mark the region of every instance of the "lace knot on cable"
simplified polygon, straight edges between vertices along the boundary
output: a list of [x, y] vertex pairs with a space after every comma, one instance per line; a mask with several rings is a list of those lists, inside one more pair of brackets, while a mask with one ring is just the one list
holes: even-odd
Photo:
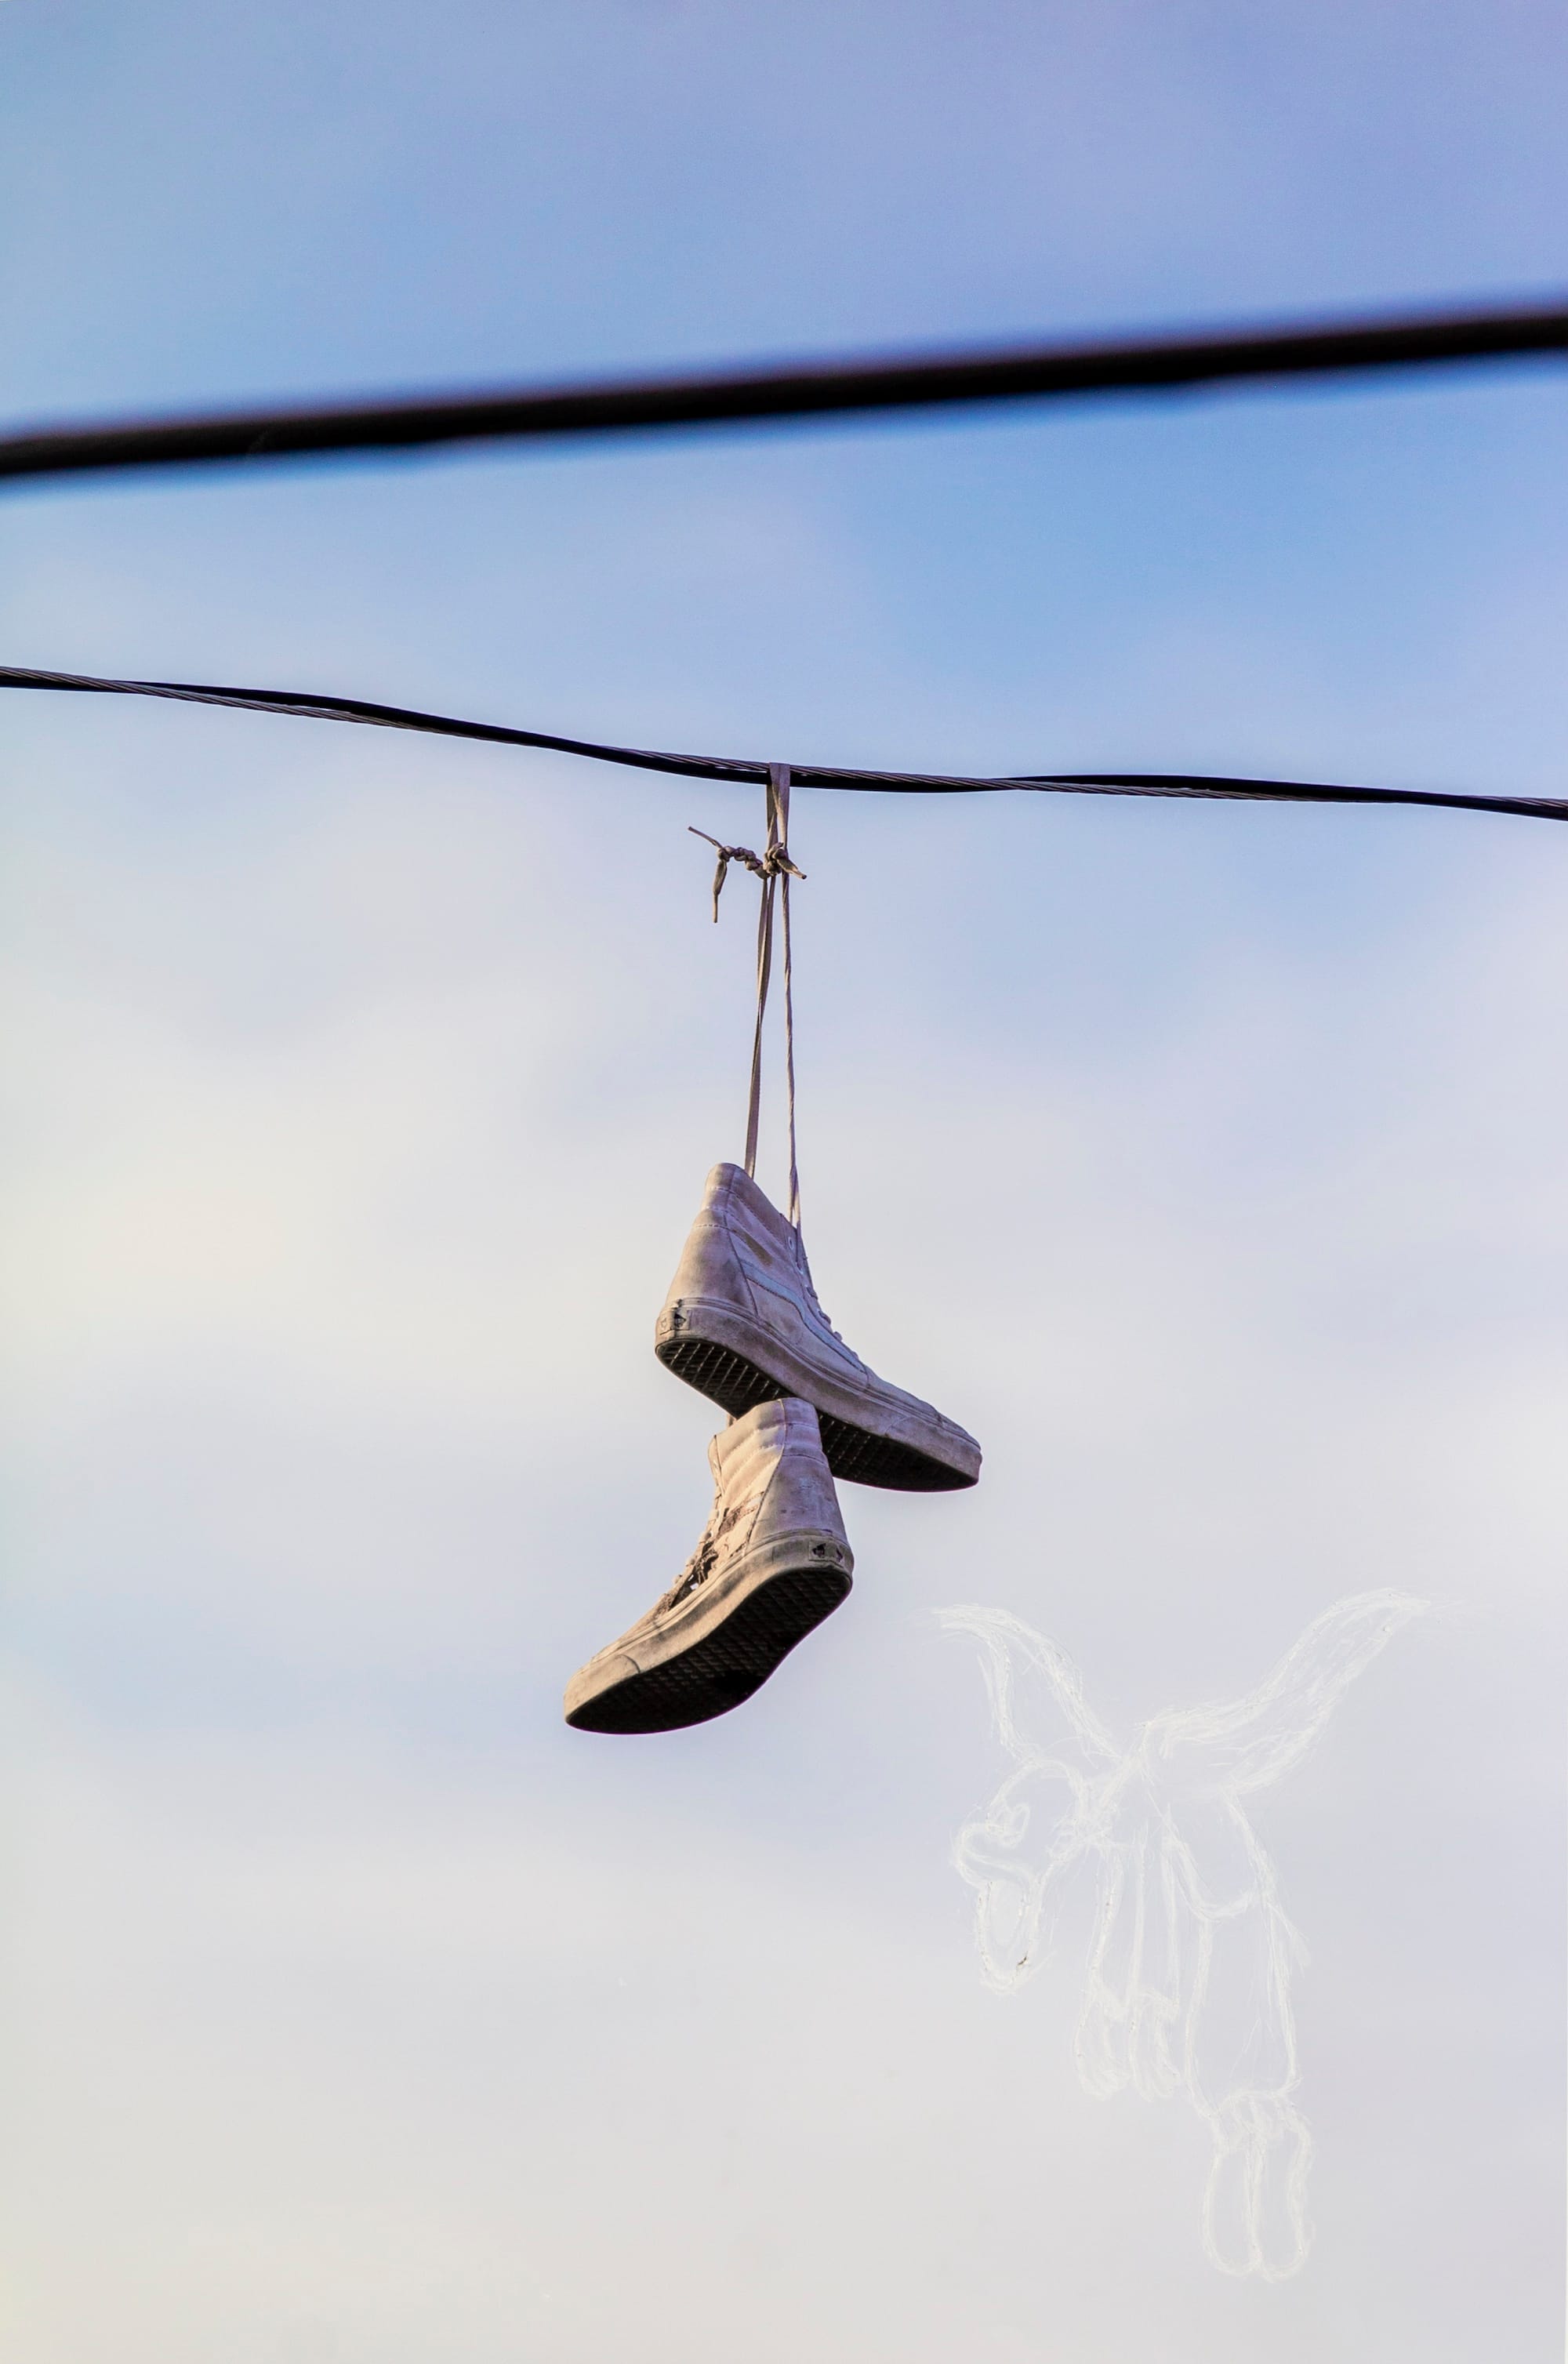
[[784, 1055], [789, 1153], [788, 1221], [798, 1241], [801, 1228], [799, 1183], [796, 1154], [790, 885], [806, 877], [787, 851], [791, 773], [787, 764], [769, 764], [766, 791], [766, 846], [762, 855], [748, 847], [728, 845], [692, 825], [689, 831], [715, 847], [718, 857], [713, 886], [713, 912], [717, 923], [719, 898], [730, 862], [739, 862], [760, 879], [757, 948], [757, 998], [743, 1171], [754, 1180], [760, 1121], [763, 1029], [772, 965], [775, 899], [782, 908], [784, 986]]
[[795, 865], [785, 846], [770, 844], [761, 855], [749, 847], [726, 845], [707, 833], [689, 825], [689, 833], [695, 834], [716, 848], [717, 858], [712, 891], [713, 918], [717, 922], [719, 899], [731, 862], [738, 862], [764, 882], [784, 874], [804, 881], [806, 875]]

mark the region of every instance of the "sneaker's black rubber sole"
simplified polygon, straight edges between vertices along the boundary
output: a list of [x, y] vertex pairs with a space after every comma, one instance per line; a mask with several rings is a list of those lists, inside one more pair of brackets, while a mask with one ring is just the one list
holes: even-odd
[[[961, 1489], [973, 1484], [973, 1478], [900, 1442], [861, 1429], [817, 1407], [824, 1454], [834, 1478], [890, 1489], [925, 1491]], [[668, 1370], [737, 1418], [763, 1402], [783, 1399], [797, 1391], [771, 1377], [743, 1355], [724, 1344], [677, 1334], [658, 1339], [655, 1355]]]
[[751, 1699], [799, 1642], [840, 1605], [852, 1587], [846, 1571], [811, 1568], [782, 1573], [757, 1586], [734, 1608], [721, 1624], [680, 1655], [657, 1667], [636, 1673], [582, 1704], [565, 1719], [574, 1728], [609, 1734], [641, 1734], [685, 1728], [720, 1716]]

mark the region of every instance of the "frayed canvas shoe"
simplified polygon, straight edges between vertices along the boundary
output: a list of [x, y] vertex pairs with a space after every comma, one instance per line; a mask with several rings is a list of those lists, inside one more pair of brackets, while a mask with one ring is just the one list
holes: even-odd
[[851, 1589], [852, 1558], [820, 1441], [817, 1413], [806, 1401], [787, 1399], [762, 1403], [715, 1437], [708, 1449], [716, 1489], [713, 1511], [699, 1544], [676, 1583], [641, 1621], [574, 1675], [565, 1693], [565, 1721], [575, 1728], [609, 1733], [648, 1733], [693, 1725], [725, 1713], [753, 1695], [794, 1647], [839, 1605]]
[[655, 1352], [666, 1367], [736, 1416], [770, 1399], [795, 1395], [817, 1407], [828, 1465], [835, 1478], [884, 1488], [939, 1491], [974, 1484], [983, 1456], [974, 1439], [928, 1404], [879, 1378], [840, 1338], [820, 1309], [798, 1233], [740, 1166], [721, 1163], [708, 1176], [704, 1199], [656, 1327]]

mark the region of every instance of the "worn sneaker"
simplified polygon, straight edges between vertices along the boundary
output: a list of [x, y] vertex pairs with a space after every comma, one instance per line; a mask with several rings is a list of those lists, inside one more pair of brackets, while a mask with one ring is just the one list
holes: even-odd
[[928, 1404], [881, 1379], [842, 1342], [819, 1306], [798, 1232], [739, 1166], [721, 1163], [708, 1176], [704, 1200], [656, 1326], [655, 1352], [666, 1367], [736, 1416], [772, 1398], [797, 1396], [816, 1406], [828, 1465], [836, 1478], [884, 1488], [939, 1491], [974, 1484], [983, 1456], [974, 1439]]
[[817, 1413], [806, 1401], [786, 1398], [760, 1404], [713, 1439], [708, 1451], [716, 1489], [713, 1511], [696, 1549], [674, 1585], [642, 1620], [573, 1676], [565, 1694], [566, 1723], [578, 1728], [617, 1734], [680, 1729], [723, 1714], [751, 1697], [800, 1640], [841, 1603], [851, 1589], [853, 1562], [821, 1444]]

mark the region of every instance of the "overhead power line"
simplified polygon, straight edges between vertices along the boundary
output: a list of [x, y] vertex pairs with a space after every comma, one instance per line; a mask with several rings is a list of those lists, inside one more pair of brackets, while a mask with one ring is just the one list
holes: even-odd
[[[771, 760], [679, 753], [596, 742], [329, 695], [183, 683], [104, 678], [28, 669], [0, 668], [0, 688], [136, 696], [384, 728], [559, 753], [619, 765], [720, 783], [766, 784]], [[791, 763], [793, 784], [828, 790], [904, 794], [1031, 792], [1350, 805], [1424, 806], [1568, 821], [1568, 799], [1529, 798], [1448, 790], [1407, 789], [1188, 774], [1098, 773], [975, 776], [873, 771]]]
[[0, 440], [0, 478], [38, 479], [90, 472], [278, 461], [336, 452], [406, 450], [462, 441], [571, 437], [1026, 399], [1162, 392], [1240, 381], [1396, 370], [1557, 353], [1568, 349], [1568, 304], [1351, 318], [1191, 336], [858, 358], [674, 377], [512, 388], [313, 407], [92, 423], [15, 432]]

